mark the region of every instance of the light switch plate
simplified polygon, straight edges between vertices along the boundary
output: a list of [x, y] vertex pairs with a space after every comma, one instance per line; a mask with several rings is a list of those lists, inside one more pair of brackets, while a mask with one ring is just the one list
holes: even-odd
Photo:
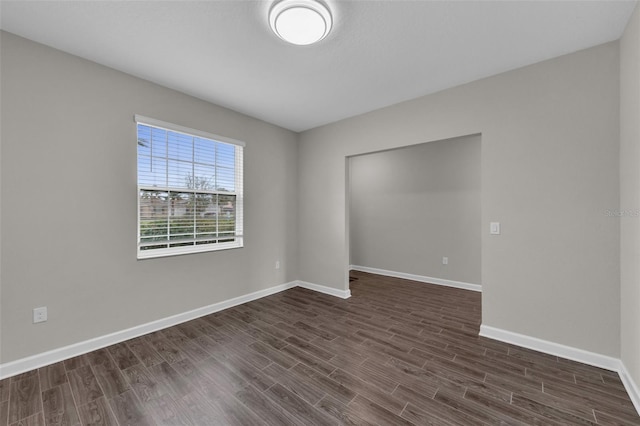
[[499, 235], [500, 233], [500, 223], [498, 222], [491, 222], [490, 225], [490, 234], [495, 235]]

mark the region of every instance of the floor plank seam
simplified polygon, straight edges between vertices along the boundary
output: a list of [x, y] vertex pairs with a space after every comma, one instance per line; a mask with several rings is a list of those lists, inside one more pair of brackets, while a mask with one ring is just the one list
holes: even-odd
[[[0, 382], [2, 423], [21, 415], [20, 421], [55, 421], [77, 417], [84, 424], [88, 416], [103, 417], [104, 424], [166, 424], [263, 423], [275, 425], [297, 423], [334, 424], [338, 423], [431, 424], [589, 424], [640, 424], [639, 418], [618, 375], [593, 367], [478, 336], [481, 312], [479, 295], [460, 289], [448, 289], [356, 272], [351, 299], [340, 300], [305, 289], [292, 289], [171, 327]], [[78, 395], [85, 385], [88, 394]]]

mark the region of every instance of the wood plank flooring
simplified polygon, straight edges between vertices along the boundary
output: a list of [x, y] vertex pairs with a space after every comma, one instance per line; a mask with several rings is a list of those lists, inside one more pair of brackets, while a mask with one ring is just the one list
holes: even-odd
[[640, 425], [640, 419], [616, 373], [478, 337], [481, 310], [479, 293], [354, 272], [351, 284], [352, 298], [344, 300], [297, 288], [1, 381], [0, 386], [0, 425], [338, 425], [539, 425]]

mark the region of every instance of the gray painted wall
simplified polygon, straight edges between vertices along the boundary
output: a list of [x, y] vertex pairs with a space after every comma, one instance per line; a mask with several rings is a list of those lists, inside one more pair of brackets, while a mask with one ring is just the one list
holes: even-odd
[[636, 212], [640, 212], [640, 6], [637, 6], [620, 43], [621, 67], [620, 90], [620, 125], [621, 129], [620, 162], [621, 203], [619, 208], [623, 216], [619, 218], [621, 237], [621, 358], [636, 384], [640, 384], [640, 218]]
[[[619, 207], [619, 54], [616, 41], [358, 116], [302, 133], [299, 148], [299, 215], [300, 279], [341, 289], [348, 287], [349, 246], [346, 213], [346, 157], [376, 151], [471, 134], [482, 134], [482, 252], [483, 324], [611, 356], [620, 356], [620, 237], [618, 221], [606, 216], [605, 210]], [[502, 222], [502, 236], [488, 235], [490, 221]]]
[[[297, 134], [4, 32], [1, 36], [2, 143], [1, 176], [2, 212], [1, 234], [2, 313], [2, 363], [103, 335], [297, 279], [296, 201]], [[245, 248], [141, 261], [136, 261], [136, 127], [133, 119], [134, 113], [245, 141]], [[31, 309], [40, 306], [49, 306], [49, 321], [38, 325], [31, 324]], [[277, 258], [283, 263], [280, 270], [273, 269]]]
[[[349, 196], [351, 264], [481, 285], [481, 153], [480, 136], [476, 135], [352, 157], [349, 163], [350, 179]], [[448, 265], [442, 263], [443, 255], [448, 257]]]
[[[482, 133], [482, 246], [483, 324], [613, 356], [620, 356], [620, 322], [622, 318], [622, 357], [636, 380], [640, 382], [638, 319], [637, 239], [624, 239], [626, 229], [638, 236], [640, 227], [622, 225], [622, 313], [620, 307], [620, 221], [604, 215], [606, 210], [635, 205], [640, 178], [637, 159], [638, 145], [638, 94], [619, 97], [619, 88], [637, 90], [637, 72], [627, 66], [638, 66], [638, 10], [622, 42], [623, 75], [620, 81], [618, 43], [606, 44], [315, 129], [297, 136], [291, 132], [6, 33], [0, 33], [2, 60], [0, 71], [1, 107], [0, 191], [2, 207], [0, 281], [0, 362], [4, 363], [296, 279], [346, 289], [349, 246], [346, 200], [346, 160], [349, 156], [472, 134]], [[135, 261], [135, 137], [134, 112], [248, 142], [245, 157], [245, 249], [142, 261]], [[48, 305], [49, 322], [31, 325], [31, 308]], [[488, 222], [502, 221], [502, 236], [488, 235]], [[279, 272], [272, 268], [276, 258], [284, 264]], [[624, 149], [618, 150], [620, 124]], [[97, 243], [87, 240], [86, 228]]]

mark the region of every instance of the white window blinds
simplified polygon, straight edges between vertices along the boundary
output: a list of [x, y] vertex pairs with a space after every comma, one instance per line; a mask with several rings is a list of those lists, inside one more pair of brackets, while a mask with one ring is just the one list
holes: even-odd
[[145, 258], [243, 247], [243, 143], [226, 138], [136, 115], [137, 130], [138, 198], [138, 258]]

